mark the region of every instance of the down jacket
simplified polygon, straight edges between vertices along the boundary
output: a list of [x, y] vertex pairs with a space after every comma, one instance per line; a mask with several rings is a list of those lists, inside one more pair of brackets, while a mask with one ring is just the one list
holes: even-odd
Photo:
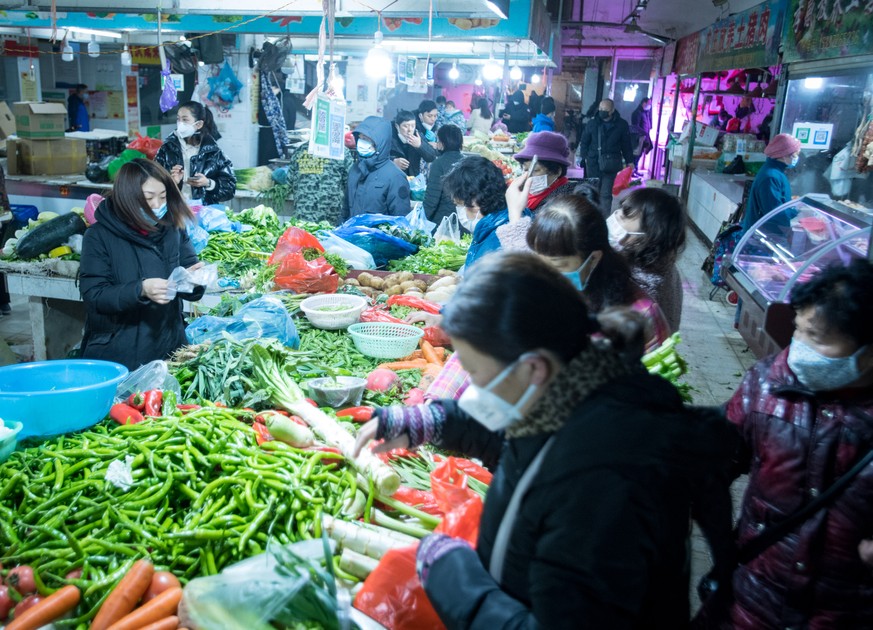
[[[200, 172], [217, 184], [211, 191], [204, 187], [192, 187], [192, 197], [196, 200], [201, 200], [204, 205], [208, 205], [226, 202], [234, 198], [236, 191], [236, 180], [231, 161], [224, 154], [211, 137], [204, 135], [198, 153], [190, 158], [190, 176]], [[157, 153], [155, 160], [169, 172], [175, 164], [184, 166], [183, 152], [179, 139], [174, 132], [166, 140]]]
[[390, 159], [392, 136], [392, 124], [378, 116], [369, 116], [353, 131], [356, 141], [361, 134], [369, 137], [376, 145], [376, 153], [368, 157], [361, 157], [350, 170], [348, 178], [348, 193], [346, 197], [347, 215], [352, 217], [363, 214], [386, 214], [394, 216], [405, 216], [411, 211], [410, 188], [406, 176]]
[[[739, 473], [750, 472], [738, 528], [740, 546], [774, 522], [778, 522], [827, 489], [873, 447], [873, 392], [872, 388], [812, 393], [803, 387], [787, 365], [788, 350], [759, 362], [747, 375], [727, 406], [727, 418], [737, 426], [743, 439]], [[873, 628], [873, 570], [859, 559], [859, 541], [873, 537], [873, 465], [869, 466], [830, 504], [756, 558], [736, 570], [733, 582], [735, 601], [731, 614], [732, 628], [763, 630], [773, 628]]]
[[95, 215], [97, 222], [86, 230], [83, 242], [79, 285], [86, 312], [85, 328], [81, 357], [119, 362], [133, 370], [150, 361], [161, 359], [187, 343], [182, 312], [182, 300], [198, 300], [205, 293], [202, 286], [190, 294], [180, 294], [167, 305], [159, 305], [141, 295], [143, 278], [168, 278], [175, 267], [191, 267], [199, 261], [185, 231], [163, 224], [158, 231], [145, 235], [124, 224], [113, 212], [111, 198], [98, 205]]

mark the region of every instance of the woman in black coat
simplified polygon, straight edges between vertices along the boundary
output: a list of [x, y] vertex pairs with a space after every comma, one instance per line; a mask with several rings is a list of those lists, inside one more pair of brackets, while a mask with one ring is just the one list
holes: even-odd
[[210, 110], [199, 103], [190, 101], [179, 106], [177, 117], [177, 129], [165, 141], [154, 159], [169, 172], [173, 180], [186, 198], [199, 201], [204, 205], [222, 203], [233, 199], [236, 191], [236, 181], [231, 161], [226, 157], [216, 143], [220, 136]]
[[164, 358], [187, 342], [182, 314], [182, 300], [199, 300], [205, 289], [199, 286], [192, 294], [177, 293], [172, 299], [168, 294], [168, 278], [174, 269], [181, 266], [193, 270], [200, 266], [184, 226], [193, 216], [168, 172], [150, 160], [137, 159], [121, 166], [112, 190], [95, 212], [96, 223], [87, 229], [83, 243], [80, 272], [80, 290], [86, 309], [86, 321], [81, 353], [83, 357], [119, 362], [133, 370], [150, 361]]
[[437, 135], [442, 148], [442, 154], [431, 165], [424, 201], [424, 210], [428, 219], [438, 224], [445, 217], [450, 215], [456, 211], [456, 206], [452, 197], [444, 189], [443, 180], [446, 175], [462, 157], [461, 150], [463, 143], [463, 132], [456, 125], [445, 125], [439, 128]]
[[395, 117], [393, 129], [391, 152], [391, 158], [396, 166], [408, 176], [418, 176], [421, 172], [421, 161], [432, 163], [439, 155], [436, 150], [425, 137], [427, 131], [421, 126], [419, 116], [412, 112], [401, 110]]
[[[726, 479], [737, 439], [723, 418], [690, 414], [669, 382], [645, 372], [638, 360], [642, 342], [639, 332], [607, 348], [590, 340], [596, 329], [577, 290], [547, 263], [529, 254], [497, 253], [477, 263], [445, 309], [442, 324], [472, 382], [458, 401], [439, 401], [411, 408], [394, 407], [377, 410], [377, 419], [362, 427], [356, 444], [360, 448], [371, 438], [385, 439], [376, 452], [404, 445], [411, 448], [425, 442], [480, 458], [495, 471], [485, 502], [475, 551], [466, 541], [436, 534], [423, 539], [417, 553], [417, 570], [428, 598], [447, 628], [683, 628], [689, 624], [688, 579], [688, 536], [692, 502], [710, 494], [721, 532], [730, 530], [729, 484], [713, 485], [714, 480]], [[634, 321], [622, 318], [617, 327], [631, 331]]]

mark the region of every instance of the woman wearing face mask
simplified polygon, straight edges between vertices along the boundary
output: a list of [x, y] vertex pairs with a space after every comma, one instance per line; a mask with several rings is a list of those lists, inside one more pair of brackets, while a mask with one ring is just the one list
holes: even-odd
[[422, 160], [429, 163], [434, 161], [438, 156], [436, 149], [425, 138], [425, 129], [417, 127], [418, 114], [402, 110], [397, 113], [394, 120], [391, 150], [391, 158], [396, 166], [408, 176], [418, 176], [421, 172], [421, 164]]
[[150, 361], [163, 359], [187, 342], [182, 314], [182, 300], [199, 300], [205, 290], [201, 286], [191, 294], [177, 294], [172, 299], [168, 297], [168, 277], [175, 268], [181, 266], [192, 270], [200, 266], [184, 225], [194, 217], [168, 172], [151, 160], [137, 159], [121, 166], [111, 191], [95, 211], [96, 222], [85, 233], [81, 257], [80, 291], [87, 310], [81, 357], [119, 362], [133, 370]]
[[[755, 364], [727, 405], [727, 418], [735, 424], [743, 441], [735, 474], [750, 473], [737, 530], [740, 547], [823, 493], [873, 449], [873, 293], [873, 264], [858, 259], [846, 267], [830, 267], [795, 289], [790, 299], [795, 312], [795, 332], [788, 348]], [[825, 507], [810, 515], [779, 540], [736, 569], [733, 578], [734, 606], [715, 621], [739, 630], [770, 628], [873, 628], [873, 490], [873, 465], [867, 465]]]
[[686, 215], [678, 199], [663, 190], [652, 188], [636, 188], [623, 198], [614, 213], [607, 218], [610, 244], [622, 255], [631, 267], [633, 278], [646, 294], [660, 306], [672, 331], [679, 330], [683, 300], [681, 279], [675, 262], [685, 243]]
[[169, 171], [174, 182], [180, 187], [185, 198], [197, 201], [204, 205], [226, 202], [234, 197], [236, 190], [236, 181], [231, 161], [226, 157], [216, 143], [220, 136], [210, 110], [199, 103], [190, 101], [178, 106], [176, 131], [169, 136], [159, 150], [155, 158], [159, 164]]
[[[764, 152], [767, 157], [766, 162], [756, 176], [751, 188], [748, 201], [743, 219], [743, 228], [746, 232], [765, 215], [779, 206], [791, 200], [791, 186], [785, 171], [792, 169], [798, 164], [801, 149], [801, 144], [798, 140], [789, 134], [777, 134], [766, 147]], [[786, 223], [784, 227], [787, 234], [790, 230], [790, 226]]]
[[659, 628], [682, 628], [688, 624], [687, 533], [695, 481], [712, 477], [727, 465], [734, 446], [726, 422], [690, 419], [674, 387], [591, 340], [598, 328], [576, 290], [546, 263], [528, 254], [502, 252], [475, 266], [444, 311], [443, 325], [473, 382], [459, 401], [438, 401], [405, 414], [402, 408], [383, 409], [358, 433], [358, 449], [374, 438], [385, 440], [375, 450], [429, 443], [480, 458], [495, 471], [482, 514], [476, 550], [463, 541], [436, 534], [423, 539], [418, 549], [417, 568], [423, 587], [446, 627], [644, 628], [656, 620]]
[[[544, 205], [547, 200], [573, 191], [575, 184], [571, 183], [565, 175], [570, 164], [570, 150], [566, 137], [561, 134], [545, 131], [531, 134], [526, 140], [523, 149], [513, 156], [522, 166], [531, 181], [527, 207], [531, 212]], [[537, 161], [533, 172], [530, 172], [529, 165], [536, 156]]]
[[460, 128], [453, 124], [442, 125], [437, 134], [442, 151], [440, 156], [433, 163], [430, 170], [424, 201], [424, 210], [428, 219], [438, 225], [443, 218], [452, 214], [456, 209], [452, 196], [446, 192], [443, 185], [445, 176], [462, 158], [461, 150], [463, 143], [463, 133]]
[[[501, 248], [496, 230], [510, 221], [505, 201], [506, 186], [502, 171], [489, 160], [481, 156], [472, 156], [461, 159], [444, 178], [444, 193], [450, 196], [454, 201], [460, 225], [474, 236], [466, 257], [465, 270], [469, 268], [482, 257]], [[531, 214], [526, 210], [522, 210], [525, 217]]]

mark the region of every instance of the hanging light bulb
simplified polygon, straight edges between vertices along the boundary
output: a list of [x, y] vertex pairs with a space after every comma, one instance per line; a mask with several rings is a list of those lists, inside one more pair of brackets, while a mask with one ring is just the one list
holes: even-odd
[[96, 41], [96, 37], [92, 34], [91, 40], [88, 44], [87, 49], [89, 57], [95, 58], [99, 57], [100, 53], [100, 46]]
[[132, 57], [127, 44], [125, 44], [123, 51], [120, 58], [121, 64], [123, 66], [128, 67], [132, 65]]
[[541, 78], [539, 74], [533, 74], [531, 77], [531, 83], [534, 84], [539, 84], [541, 80]]
[[65, 40], [62, 49], [62, 61], [67, 62], [73, 61], [74, 57], [74, 52], [72, 47], [70, 43]]
[[383, 36], [380, 29], [374, 36], [374, 45], [368, 53], [365, 62], [365, 72], [368, 77], [379, 79], [386, 77], [390, 72], [393, 66], [392, 58], [382, 46]]
[[481, 78], [477, 78], [474, 83], [475, 83], [476, 86], [482, 86], [483, 84], [483, 82]]
[[488, 62], [482, 67], [482, 76], [487, 81], [494, 81], [498, 79], [502, 76], [503, 69], [501, 65], [498, 65], [492, 56], [490, 56]]
[[514, 65], [510, 70], [509, 76], [512, 81], [519, 81], [523, 78], [523, 74], [521, 69], [518, 65]]
[[457, 63], [453, 63], [452, 68], [448, 71], [448, 76], [450, 80], [454, 81], [458, 80], [460, 75], [459, 71], [457, 67]]

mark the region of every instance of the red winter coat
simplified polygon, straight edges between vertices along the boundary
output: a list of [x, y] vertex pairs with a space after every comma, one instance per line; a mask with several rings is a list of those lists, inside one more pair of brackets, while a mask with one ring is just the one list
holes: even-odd
[[[727, 418], [739, 427], [744, 443], [740, 471], [751, 474], [738, 527], [740, 545], [757, 535], [761, 529], [779, 521], [829, 487], [873, 447], [873, 389], [814, 394], [802, 386], [787, 365], [787, 349], [780, 354], [760, 361], [747, 375], [727, 406]], [[733, 581], [735, 601], [732, 611], [733, 627], [740, 629], [796, 628], [823, 629], [873, 628], [873, 568], [861, 562], [857, 548], [860, 540], [873, 537], [873, 465], [869, 466], [828, 506], [750, 562], [736, 570]]]

